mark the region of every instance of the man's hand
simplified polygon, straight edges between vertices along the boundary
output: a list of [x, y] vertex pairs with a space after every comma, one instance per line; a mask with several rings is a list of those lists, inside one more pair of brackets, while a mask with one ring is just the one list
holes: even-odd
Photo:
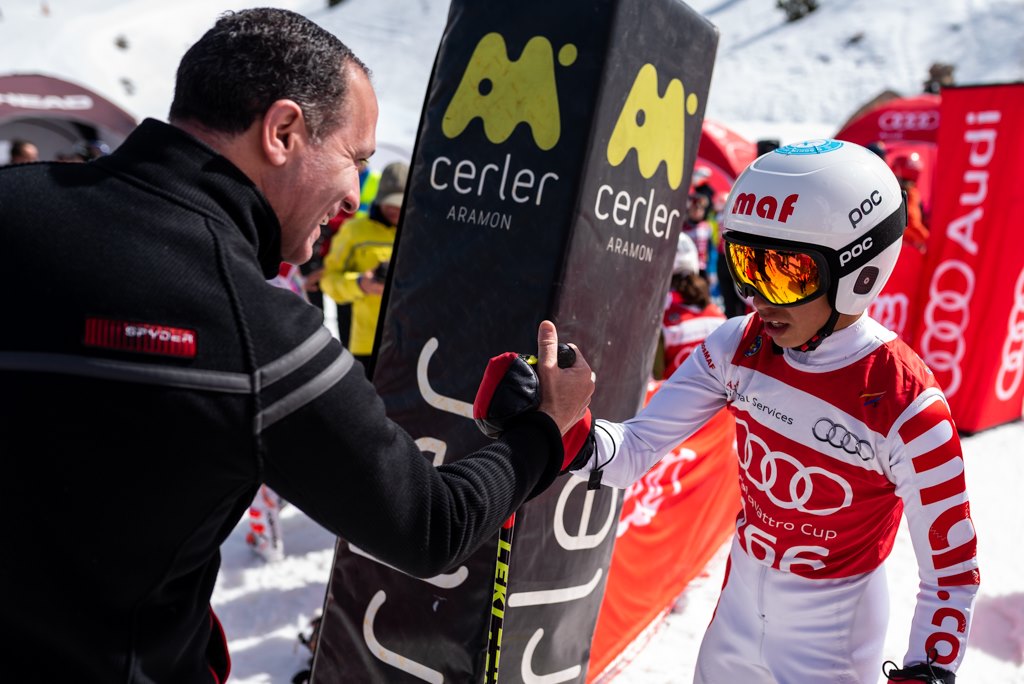
[[304, 278], [303, 285], [305, 292], [315, 292], [319, 290], [319, 282], [323, 274], [323, 268], [311, 272]]
[[584, 418], [595, 387], [594, 375], [589, 365], [574, 345], [569, 345], [576, 353], [576, 362], [570, 368], [558, 368], [558, 338], [556, 328], [551, 321], [543, 321], [538, 328], [538, 360], [536, 370], [540, 380], [541, 392], [541, 402], [539, 410], [549, 415], [554, 421], [563, 435], [578, 422]]
[[374, 270], [367, 270], [358, 277], [357, 282], [360, 289], [364, 294], [371, 295], [382, 295], [384, 290], [384, 283], [375, 279]]
[[563, 460], [560, 471], [564, 473], [571, 467], [580, 468], [593, 452], [592, 418], [588, 407], [595, 385], [594, 374], [575, 346], [559, 345], [554, 325], [549, 321], [543, 321], [538, 329], [538, 356], [507, 352], [490, 359], [473, 403], [473, 417], [481, 431], [495, 439], [504, 431], [506, 422], [527, 412], [537, 410], [546, 413], [556, 424], [562, 436]]

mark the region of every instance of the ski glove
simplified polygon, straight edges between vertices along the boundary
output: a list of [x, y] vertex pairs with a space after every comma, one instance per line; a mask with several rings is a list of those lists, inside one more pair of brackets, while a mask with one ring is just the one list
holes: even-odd
[[[889, 682], [926, 682], [930, 684], [955, 684], [955, 673], [929, 663], [921, 663], [899, 669], [889, 660], [883, 665], [883, 675], [887, 677]], [[887, 672], [886, 666], [891, 666]]]
[[[537, 361], [535, 356], [507, 352], [490, 359], [478, 389], [473, 406], [473, 417], [480, 430], [489, 437], [497, 439], [514, 418], [529, 411], [537, 410], [541, 401], [539, 378], [534, 368]], [[560, 474], [565, 473], [575, 464], [577, 468], [586, 463], [593, 451], [594, 443], [591, 411], [587, 409], [585, 416], [575, 424], [562, 436], [563, 448], [563, 461]], [[575, 361], [575, 353], [567, 345], [559, 344], [558, 365], [563, 368], [571, 367]]]

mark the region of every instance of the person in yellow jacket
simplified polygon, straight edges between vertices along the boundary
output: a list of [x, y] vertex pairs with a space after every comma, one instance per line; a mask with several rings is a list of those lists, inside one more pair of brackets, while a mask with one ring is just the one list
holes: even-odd
[[379, 183], [382, 173], [381, 171], [366, 169], [361, 177], [361, 184], [360, 205], [358, 210], [355, 215], [359, 217], [368, 216], [370, 207], [377, 196]]
[[388, 265], [390, 261], [408, 174], [408, 165], [403, 162], [394, 162], [385, 167], [381, 174], [376, 197], [367, 216], [357, 216], [345, 222], [331, 243], [330, 250], [324, 261], [324, 268], [319, 283], [321, 290], [339, 304], [352, 303], [352, 316], [348, 347], [350, 352], [368, 369], [378, 320]]

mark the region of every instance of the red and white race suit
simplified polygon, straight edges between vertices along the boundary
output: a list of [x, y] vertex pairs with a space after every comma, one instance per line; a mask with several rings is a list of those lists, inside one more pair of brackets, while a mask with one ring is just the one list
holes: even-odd
[[905, 664], [923, 661], [933, 648], [939, 665], [954, 672], [964, 656], [979, 579], [975, 533], [970, 516], [959, 440], [945, 398], [928, 368], [896, 335], [867, 316], [830, 336], [812, 353], [773, 346], [757, 313], [730, 319], [704, 341], [637, 416], [621, 424], [596, 421], [596, 454], [579, 473], [583, 477], [600, 463], [605, 484], [627, 487], [725, 405], [736, 418], [742, 504], [730, 565], [718, 610], [706, 634], [698, 665], [697, 682], [877, 682], [888, 607], [881, 565], [892, 549], [902, 513], [906, 515], [919, 567], [920, 589]]
[[668, 378], [699, 345], [709, 334], [727, 319], [716, 304], [710, 303], [703, 309], [684, 304], [678, 292], [671, 292], [663, 315], [662, 328], [662, 335], [664, 343], [664, 378]]

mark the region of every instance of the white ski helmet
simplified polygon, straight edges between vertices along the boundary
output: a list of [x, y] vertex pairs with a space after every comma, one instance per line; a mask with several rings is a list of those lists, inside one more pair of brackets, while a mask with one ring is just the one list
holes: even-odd
[[687, 275], [699, 273], [699, 258], [698, 249], [692, 239], [685, 232], [680, 232], [677, 241], [677, 247], [672, 274], [675, 275]]
[[[757, 158], [743, 171], [731, 190], [728, 203], [720, 221], [723, 238], [730, 244], [813, 254], [820, 281], [820, 288], [794, 305], [826, 293], [831, 307], [838, 313], [856, 315], [862, 313], [878, 295], [894, 269], [901, 247], [901, 238], [907, 222], [904, 194], [893, 172], [879, 156], [854, 143], [829, 139], [817, 139], [780, 147]], [[757, 290], [736, 280], [743, 294], [751, 297]]]

